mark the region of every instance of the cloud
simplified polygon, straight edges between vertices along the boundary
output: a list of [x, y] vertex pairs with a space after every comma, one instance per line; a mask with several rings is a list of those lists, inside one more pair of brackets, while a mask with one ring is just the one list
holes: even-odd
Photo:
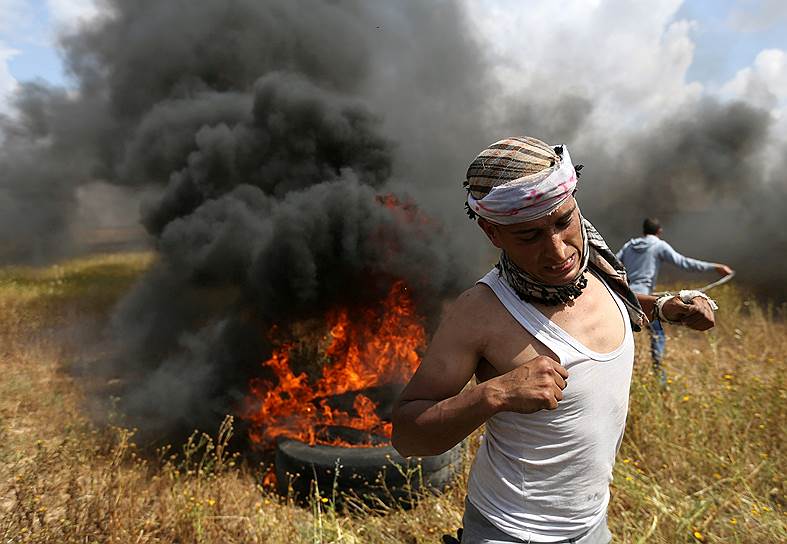
[[722, 95], [740, 99], [766, 109], [778, 111], [787, 101], [787, 53], [779, 49], [767, 49], [760, 52], [755, 59], [752, 65], [741, 70], [728, 82], [721, 89]]
[[29, 18], [30, 6], [22, 0], [0, 0], [0, 33], [4, 34], [12, 31], [18, 26], [19, 22]]
[[776, 25], [784, 24], [787, 20], [787, 9], [784, 4], [783, 0], [749, 0], [741, 3], [744, 4], [733, 8], [730, 13], [728, 18], [727, 23], [734, 31], [743, 32], [757, 32], [769, 29]]
[[47, 7], [55, 26], [59, 28], [72, 29], [80, 24], [88, 21], [96, 17], [101, 12], [95, 0], [47, 0]]
[[10, 107], [9, 100], [11, 95], [18, 87], [17, 81], [10, 72], [8, 65], [9, 61], [19, 52], [15, 49], [9, 48], [0, 41], [0, 114], [9, 113]]
[[524, 3], [498, 0], [484, 4], [466, 2], [471, 16], [491, 52], [489, 61], [497, 65], [496, 72], [509, 93], [523, 95], [529, 103], [548, 103], [561, 93], [592, 97], [593, 111], [587, 120], [589, 126], [601, 130], [612, 138], [624, 132], [648, 126], [700, 96], [704, 88], [699, 84], [686, 82], [685, 75], [693, 59], [694, 45], [689, 35], [696, 23], [673, 19], [681, 4], [681, 0], [665, 0], [641, 4], [617, 0], [590, 2], [575, 1], [564, 3]]
[[[17, 79], [10, 72], [9, 63], [20, 51], [8, 45], [9, 38], [23, 22], [29, 19], [29, 13], [28, 5], [21, 0], [0, 0], [0, 115], [10, 114], [10, 96], [18, 87]], [[2, 133], [0, 129], [0, 142], [2, 138]]]
[[40, 1], [22, 0], [0, 0], [0, 41], [20, 49], [20, 55], [24, 55], [24, 50], [26, 46], [45, 47], [50, 47], [54, 45], [52, 33], [49, 26], [50, 22], [48, 15]]
[[[772, 121], [771, 137], [767, 143], [768, 155], [772, 157], [783, 157], [785, 153], [785, 141], [787, 141], [787, 52], [779, 49], [765, 49], [758, 54], [751, 66], [742, 69], [720, 89], [720, 95], [728, 100], [740, 100], [760, 108], [768, 112]], [[783, 184], [782, 164], [778, 161], [771, 160], [766, 163], [766, 179], [775, 180]]]

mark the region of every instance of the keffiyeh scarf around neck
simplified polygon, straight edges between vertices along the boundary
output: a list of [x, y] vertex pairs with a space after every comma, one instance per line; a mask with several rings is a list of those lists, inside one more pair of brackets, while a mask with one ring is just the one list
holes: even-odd
[[547, 305], [558, 305], [567, 303], [579, 296], [587, 285], [587, 272], [589, 267], [599, 274], [603, 281], [621, 297], [626, 307], [634, 330], [638, 331], [648, 322], [635, 295], [628, 286], [625, 269], [593, 225], [580, 214], [583, 242], [583, 256], [580, 271], [575, 279], [567, 284], [557, 286], [544, 284], [533, 278], [511, 261], [507, 254], [503, 253], [497, 266], [500, 274], [523, 301], [530, 303], [539, 303]]

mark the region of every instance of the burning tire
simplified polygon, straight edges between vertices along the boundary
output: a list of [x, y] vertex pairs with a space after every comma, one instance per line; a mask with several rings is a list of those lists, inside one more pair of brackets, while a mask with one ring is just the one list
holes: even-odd
[[379, 500], [387, 504], [395, 502], [406, 505], [412, 500], [414, 494], [429, 490], [444, 490], [461, 470], [464, 446], [462, 442], [442, 455], [405, 459], [390, 445], [371, 447], [346, 447], [319, 445], [312, 446], [296, 440], [286, 439], [278, 442], [275, 462], [278, 490], [280, 494], [285, 495], [291, 492], [301, 500], [308, 498], [316, 486], [322, 497], [334, 497], [338, 502], [342, 502], [342, 495], [351, 495], [367, 502]]

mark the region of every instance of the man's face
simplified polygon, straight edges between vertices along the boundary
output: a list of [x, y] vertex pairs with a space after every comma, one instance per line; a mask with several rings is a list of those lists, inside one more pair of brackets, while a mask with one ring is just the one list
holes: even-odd
[[533, 278], [547, 285], [560, 285], [568, 283], [575, 279], [581, 268], [583, 244], [579, 212], [575, 199], [570, 197], [550, 215], [536, 220], [509, 225], [494, 224], [481, 218], [479, 224], [494, 245], [505, 251], [513, 262]]

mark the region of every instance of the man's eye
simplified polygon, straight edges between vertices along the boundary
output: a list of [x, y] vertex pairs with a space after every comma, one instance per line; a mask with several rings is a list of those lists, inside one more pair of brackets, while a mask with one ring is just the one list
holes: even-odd
[[571, 224], [572, 220], [572, 219], [570, 216], [567, 220], [563, 220], [557, 223], [557, 226], [561, 228], [565, 228], [569, 226]]
[[537, 237], [537, 234], [531, 234], [527, 235], [520, 235], [518, 238], [520, 242], [530, 242], [534, 241]]

